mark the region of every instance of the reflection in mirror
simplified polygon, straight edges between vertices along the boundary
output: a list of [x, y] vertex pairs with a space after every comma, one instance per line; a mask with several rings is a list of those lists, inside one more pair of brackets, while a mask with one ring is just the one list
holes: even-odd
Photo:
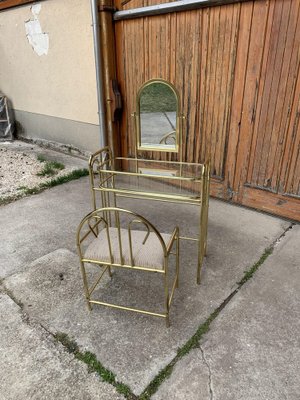
[[177, 124], [178, 104], [178, 97], [173, 87], [168, 83], [164, 81], [154, 80], [145, 84], [140, 91], [138, 99], [139, 123], [139, 149], [148, 149], [164, 151], [176, 151], [178, 144], [178, 128]]
[[178, 172], [177, 170], [163, 169], [139, 168], [139, 173], [141, 174], [152, 175], [167, 176], [171, 177], [178, 176]]

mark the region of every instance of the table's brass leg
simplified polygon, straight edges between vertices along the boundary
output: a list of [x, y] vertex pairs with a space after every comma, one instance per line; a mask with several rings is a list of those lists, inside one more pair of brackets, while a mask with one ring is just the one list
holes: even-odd
[[204, 256], [208, 255], [207, 254], [207, 236], [208, 220], [208, 205], [206, 205], [205, 217], [204, 234]]
[[203, 165], [203, 167], [201, 177], [201, 202], [200, 213], [199, 228], [198, 255], [197, 276], [197, 284], [200, 284], [201, 276], [201, 271], [203, 260], [204, 252], [203, 254], [204, 248], [204, 234], [205, 212], [205, 187], [206, 189], [205, 180], [205, 165]]
[[169, 306], [170, 308], [169, 301], [169, 296], [168, 277], [168, 260], [165, 256], [164, 268], [165, 268], [164, 280], [165, 292], [165, 297], [166, 321], [166, 326], [168, 327], [170, 326], [169, 315]]
[[200, 236], [199, 240], [198, 259], [197, 279], [197, 283], [200, 284], [201, 276], [201, 270], [203, 262], [204, 257], [207, 252], [207, 237], [208, 215], [209, 193], [210, 171], [210, 167], [209, 163], [204, 165], [202, 176], [201, 201], [202, 200], [201, 204], [200, 227], [199, 231]]
[[180, 247], [179, 240], [179, 232], [176, 240], [176, 288], [180, 287], [179, 286], [179, 258], [180, 252], [179, 245]]
[[205, 181], [206, 181], [205, 200], [205, 230], [204, 235], [205, 239], [204, 246], [204, 256], [208, 255], [207, 254], [207, 240], [208, 220], [209, 203], [210, 187], [210, 165], [209, 161], [206, 165], [206, 175], [205, 173], [206, 178]]

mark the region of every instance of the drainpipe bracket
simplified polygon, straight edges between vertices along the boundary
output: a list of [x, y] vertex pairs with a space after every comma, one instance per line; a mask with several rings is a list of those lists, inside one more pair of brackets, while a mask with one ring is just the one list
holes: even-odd
[[113, 13], [117, 11], [117, 9], [115, 7], [111, 6], [103, 5], [99, 5], [98, 8], [98, 12], [113, 12]]
[[103, 1], [99, 1], [98, 6], [98, 12], [116, 12], [117, 10], [115, 6], [114, 6], [112, 1], [110, 0], [101, 0]]

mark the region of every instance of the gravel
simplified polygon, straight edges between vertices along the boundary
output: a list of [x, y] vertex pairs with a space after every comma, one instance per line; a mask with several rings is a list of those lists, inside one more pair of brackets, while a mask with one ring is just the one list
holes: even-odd
[[[7, 198], [21, 197], [26, 194], [26, 189], [31, 189], [37, 187], [41, 184], [56, 178], [66, 175], [75, 170], [80, 168], [87, 167], [87, 163], [77, 159], [72, 163], [74, 157], [63, 155], [59, 153], [40, 148], [39, 146], [23, 143], [14, 142], [14, 145], [0, 144], [0, 199], [4, 200]], [[47, 161], [56, 161], [60, 162], [66, 167], [62, 170], [56, 169], [54, 176], [38, 176], [42, 171]], [[38, 156], [42, 156], [47, 160], [44, 162], [38, 161]], [[79, 163], [80, 165], [75, 165]]]

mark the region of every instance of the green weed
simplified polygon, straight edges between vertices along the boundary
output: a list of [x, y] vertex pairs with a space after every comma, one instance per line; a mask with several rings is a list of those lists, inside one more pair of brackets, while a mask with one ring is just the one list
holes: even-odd
[[266, 249], [258, 261], [247, 271], [245, 273], [242, 279], [238, 284], [238, 288], [233, 291], [225, 300], [206, 320], [203, 324], [201, 324], [193, 336], [178, 350], [176, 355], [172, 361], [163, 369], [159, 373], [152, 381], [144, 391], [139, 398], [141, 400], [149, 400], [153, 394], [157, 391], [159, 387], [171, 374], [175, 365], [180, 359], [186, 355], [193, 349], [199, 347], [201, 338], [209, 331], [211, 324], [229, 302], [235, 295], [244, 284], [251, 278], [257, 270], [273, 252], [274, 246], [270, 246], [270, 247]]
[[204, 334], [208, 332], [211, 323], [217, 316], [224, 307], [219, 307], [210, 315], [204, 323], [200, 325], [195, 334], [187, 341], [183, 347], [178, 349], [177, 354], [171, 362], [163, 369], [159, 373], [152, 381], [140, 396], [139, 400], [149, 400], [153, 394], [157, 391], [159, 387], [171, 374], [175, 365], [180, 359], [186, 355], [193, 349], [199, 347], [200, 340]]
[[249, 270], [245, 271], [245, 273], [242, 279], [238, 283], [239, 287], [240, 287], [248, 281], [254, 274], [257, 270], [272, 253], [273, 251], [273, 246], [266, 249], [260, 258]]
[[59, 170], [61, 170], [65, 168], [64, 164], [54, 161], [44, 161], [45, 164], [44, 165], [42, 171], [41, 170], [38, 174], [37, 172], [37, 176], [47, 176], [47, 177], [56, 175], [57, 174]]
[[75, 358], [85, 363], [88, 367], [89, 372], [94, 372], [98, 374], [102, 379], [104, 381], [114, 386], [118, 392], [124, 395], [126, 399], [133, 400], [138, 398], [133, 394], [128, 386], [122, 383], [117, 381], [114, 373], [106, 368], [99, 362], [94, 354], [90, 352], [81, 352], [77, 343], [69, 338], [67, 334], [59, 332], [54, 335], [55, 339], [61, 343], [66, 348], [68, 352], [74, 354]]
[[37, 160], [41, 162], [46, 162], [47, 161], [45, 156], [41, 154], [37, 155]]
[[66, 175], [62, 176], [52, 179], [51, 180], [40, 184], [39, 187], [40, 189], [44, 189], [56, 186], [74, 180], [81, 178], [81, 177], [89, 175], [89, 171], [86, 169], [79, 169], [73, 171]]

